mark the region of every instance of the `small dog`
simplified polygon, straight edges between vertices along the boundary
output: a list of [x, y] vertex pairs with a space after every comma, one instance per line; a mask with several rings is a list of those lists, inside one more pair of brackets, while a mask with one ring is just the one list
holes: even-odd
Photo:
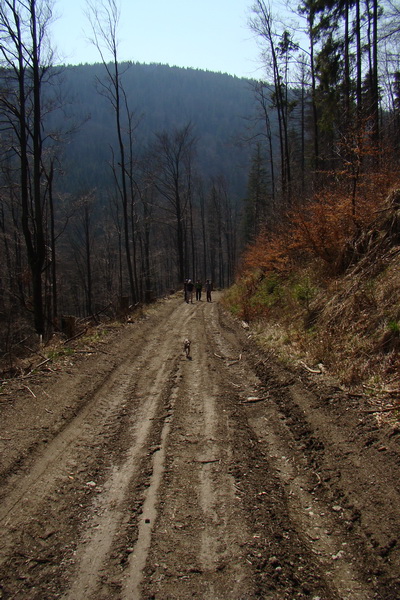
[[183, 343], [183, 348], [187, 359], [188, 358], [189, 360], [190, 356], [190, 352], [191, 342], [190, 340], [186, 338]]

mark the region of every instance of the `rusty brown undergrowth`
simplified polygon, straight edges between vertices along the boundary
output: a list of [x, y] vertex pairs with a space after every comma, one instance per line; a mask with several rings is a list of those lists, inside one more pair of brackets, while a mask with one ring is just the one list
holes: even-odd
[[288, 213], [281, 228], [269, 235], [263, 231], [244, 257], [240, 274], [234, 286], [225, 294], [224, 302], [237, 317], [252, 323], [262, 344], [286, 361], [301, 361], [311, 366], [320, 365], [347, 386], [367, 387], [391, 390], [391, 402], [394, 390], [400, 390], [400, 190], [396, 187], [382, 199], [383, 191], [364, 203], [355, 219], [343, 195], [331, 195], [323, 201], [319, 198]]

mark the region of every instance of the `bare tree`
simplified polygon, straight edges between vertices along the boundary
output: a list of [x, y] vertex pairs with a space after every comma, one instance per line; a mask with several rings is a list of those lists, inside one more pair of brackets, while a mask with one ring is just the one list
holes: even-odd
[[[87, 15], [91, 25], [93, 36], [91, 41], [98, 50], [106, 72], [106, 77], [104, 81], [99, 81], [100, 90], [110, 102], [114, 112], [118, 146], [118, 158], [112, 160], [113, 171], [119, 192], [122, 204], [125, 251], [131, 295], [134, 304], [137, 300], [137, 283], [134, 276], [136, 264], [132, 258], [131, 233], [133, 248], [135, 248], [135, 232], [131, 230], [130, 206], [134, 200], [130, 191], [129, 175], [131, 162], [130, 151], [132, 144], [132, 134], [135, 127], [132, 127], [133, 115], [129, 108], [127, 99], [123, 85], [118, 58], [118, 45], [117, 32], [120, 15], [119, 7], [115, 0], [87, 0]], [[127, 125], [124, 131], [124, 120]]]
[[253, 89], [256, 100], [257, 101], [260, 113], [260, 118], [264, 125], [264, 136], [265, 136], [268, 149], [270, 173], [271, 177], [271, 193], [272, 201], [274, 204], [276, 197], [275, 167], [274, 163], [273, 136], [271, 125], [270, 113], [271, 109], [270, 104], [270, 97], [271, 89], [264, 81], [258, 81], [253, 84]]
[[32, 283], [32, 305], [34, 316], [35, 329], [40, 336], [45, 333], [45, 323], [42, 279], [46, 258], [45, 219], [46, 211], [44, 166], [43, 162], [44, 148], [43, 113], [43, 89], [48, 80], [49, 71], [52, 59], [52, 53], [48, 45], [47, 30], [52, 18], [52, 2], [48, 0], [5, 0], [0, 3], [0, 38], [2, 93], [0, 99], [1, 124], [4, 136], [9, 136], [10, 159], [14, 162], [18, 175], [19, 199], [21, 209], [21, 224], [25, 242]]
[[273, 84], [273, 90], [270, 96], [271, 107], [276, 108], [278, 120], [280, 158], [281, 192], [284, 201], [291, 202], [291, 188], [292, 182], [289, 143], [289, 116], [292, 109], [292, 103], [288, 100], [289, 84], [289, 63], [292, 51], [298, 48], [293, 42], [292, 35], [286, 27], [282, 32], [276, 29], [276, 20], [268, 3], [263, 0], [256, 0], [253, 6], [254, 17], [250, 21], [250, 27], [260, 38], [263, 42], [263, 58], [264, 64], [271, 72]]
[[155, 164], [152, 173], [153, 182], [159, 194], [164, 201], [162, 207], [169, 216], [175, 235], [175, 244], [178, 261], [178, 275], [180, 283], [184, 280], [187, 263], [187, 254], [185, 247], [186, 228], [190, 205], [192, 163], [194, 156], [196, 141], [193, 131], [193, 127], [191, 123], [179, 128], [175, 128], [171, 133], [166, 131], [156, 134], [156, 140], [153, 150]]

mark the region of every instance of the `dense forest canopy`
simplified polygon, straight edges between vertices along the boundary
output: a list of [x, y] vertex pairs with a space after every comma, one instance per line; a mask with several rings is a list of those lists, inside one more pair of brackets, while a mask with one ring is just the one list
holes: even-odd
[[[263, 248], [290, 213], [308, 214], [303, 207], [341, 197], [341, 209], [350, 216], [347, 234], [361, 225], [374, 190], [383, 191], [398, 174], [400, 71], [398, 50], [399, 8], [392, 0], [307, 1], [295, 7], [285, 23], [264, 0], [254, 1], [250, 26], [259, 41], [265, 78], [250, 82], [227, 75], [158, 65], [118, 62], [118, 7], [114, 0], [88, 4], [94, 43], [99, 49], [99, 64], [56, 67], [47, 30], [53, 14], [50, 0], [0, 2], [1, 68], [1, 198], [0, 219], [2, 251], [0, 312], [6, 329], [5, 347], [20, 336], [14, 322], [23, 322], [22, 329], [32, 323], [38, 335], [47, 335], [59, 326], [61, 314], [95, 315], [104, 310], [116, 311], [121, 304], [136, 304], [181, 285], [185, 277], [210, 279], [219, 287], [229, 286], [234, 280], [244, 247]], [[330, 261], [329, 251], [308, 232], [311, 240]], [[302, 229], [309, 230], [307, 216]]]

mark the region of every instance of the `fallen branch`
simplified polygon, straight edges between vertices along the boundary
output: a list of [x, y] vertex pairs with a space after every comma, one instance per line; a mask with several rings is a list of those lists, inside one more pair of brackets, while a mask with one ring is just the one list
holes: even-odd
[[363, 388], [370, 390], [376, 393], [381, 393], [391, 395], [398, 395], [400, 394], [400, 390], [392, 390], [383, 388], [373, 387], [375, 386], [370, 386], [363, 384]]
[[40, 363], [34, 367], [35, 368], [31, 370], [34, 370], [39, 368], [51, 360], [50, 358], [47, 358], [45, 359]]
[[309, 367], [302, 361], [300, 361], [300, 362], [304, 368], [308, 371], [312, 373], [318, 374], [322, 374], [322, 369], [313, 369]]
[[28, 386], [24, 385], [23, 387], [29, 391], [32, 395], [35, 399], [36, 397], [36, 396], [33, 392]]
[[65, 345], [71, 341], [75, 340], [76, 339], [82, 335], [86, 333], [88, 328], [86, 326], [86, 328], [78, 333], [72, 337], [64, 341], [63, 344]]
[[361, 412], [365, 413], [365, 414], [384, 413], [389, 412], [395, 410], [400, 410], [400, 404], [399, 406], [387, 407], [388, 408], [378, 409], [362, 410]]
[[22, 376], [22, 378], [26, 378], [28, 377], [35, 371], [52, 359], [48, 358], [46, 359], [34, 367], [26, 374]]
[[241, 355], [240, 353], [238, 358], [232, 358], [221, 356], [214, 352], [214, 355], [219, 359], [228, 361], [232, 364], [236, 363], [242, 360], [242, 353]]

